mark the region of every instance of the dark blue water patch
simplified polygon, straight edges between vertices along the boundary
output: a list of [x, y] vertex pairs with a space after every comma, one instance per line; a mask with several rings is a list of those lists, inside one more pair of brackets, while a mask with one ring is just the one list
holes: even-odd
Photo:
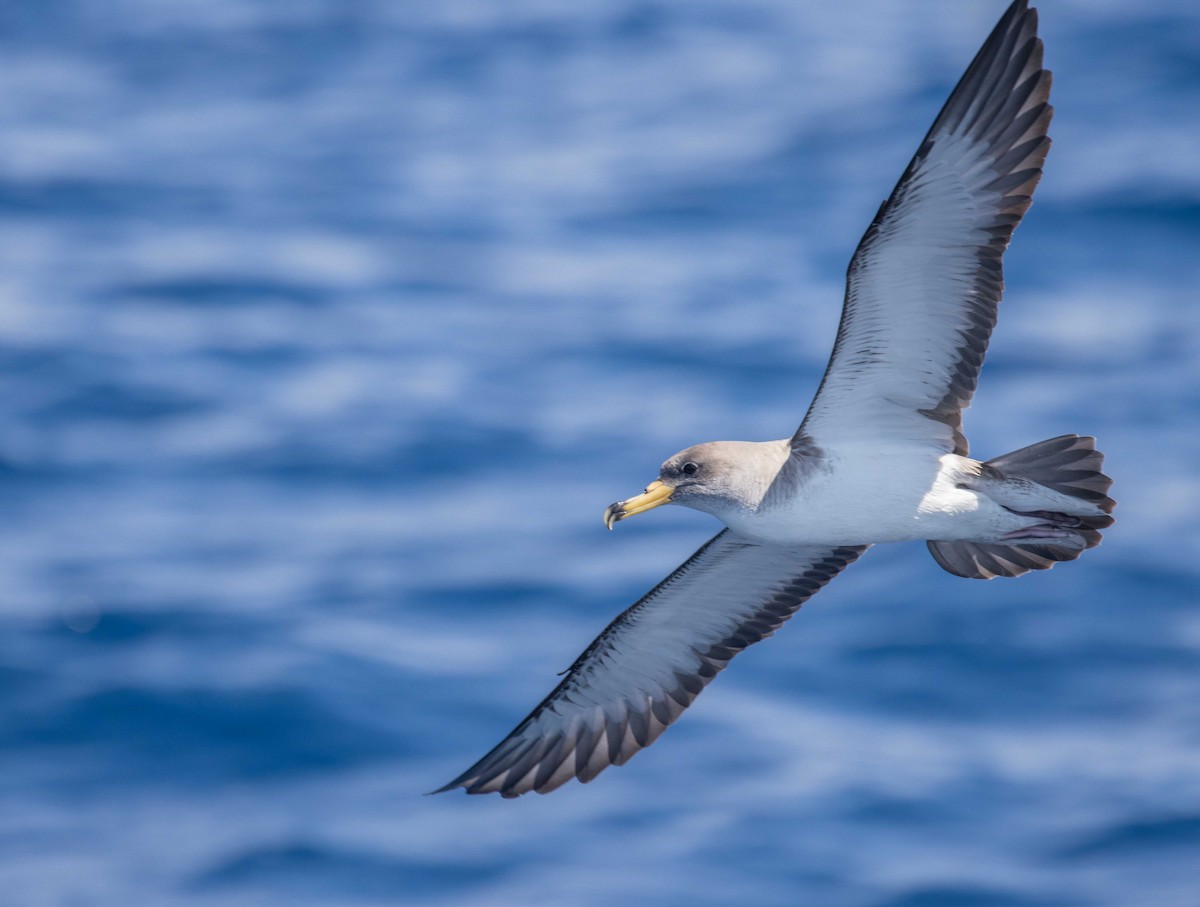
[[484, 85], [487, 76], [494, 71], [495, 53], [486, 38], [424, 34], [423, 39], [429, 42], [423, 49], [412, 70], [414, 82], [448, 86], [463, 89], [479, 89]]
[[[1090, 66], [1111, 73], [1137, 72], [1143, 91], [1138, 100], [1138, 108], [1187, 96], [1189, 90], [1200, 86], [1200, 59], [1195, 51], [1200, 39], [1200, 25], [1194, 15], [1181, 15], [1152, 11], [1140, 20], [1122, 21], [1119, 27], [1104, 27], [1082, 21], [1075, 26], [1071, 47], [1087, 48], [1072, 60], [1072, 67], [1081, 71]], [[1112, 110], [1113, 98], [1105, 93], [1087, 92], [1087, 86], [1095, 84], [1095, 80], [1080, 76], [1073, 87], [1070, 83], [1056, 85], [1056, 106], [1062, 107], [1061, 95], [1069, 91], [1073, 110], [1088, 109], [1098, 112]]]
[[[746, 387], [760, 388], [764, 394], [778, 393], [781, 397], [803, 397], [806, 384], [815, 392], [824, 367], [796, 364], [793, 344], [780, 336], [733, 347], [722, 344], [709, 347], [688, 347], [678, 344], [655, 344], [640, 341], [600, 342], [583, 347], [565, 349], [561, 355], [544, 359], [548, 366], [571, 363], [583, 356], [605, 363], [607, 369], [622, 371], [627, 367], [643, 374], [660, 375], [663, 383], [681, 384], [690, 376], [697, 376], [705, 382], [705, 393], [721, 394], [728, 398], [744, 398]], [[717, 310], [716, 296], [697, 300], [688, 319], [704, 320]], [[638, 404], [631, 402], [631, 409]]]
[[56, 389], [72, 389], [102, 376], [120, 372], [125, 361], [121, 355], [111, 351], [100, 351], [81, 342], [68, 348], [22, 347], [0, 347], [0, 373], [4, 373], [10, 381], [20, 381], [36, 386], [51, 382], [50, 386]]
[[662, 234], [676, 237], [682, 232], [696, 234], [706, 228], [723, 233], [728, 230], [730, 222], [766, 207], [750, 203], [748, 186], [739, 187], [725, 198], [721, 197], [714, 187], [706, 185], [688, 189], [678, 189], [655, 198], [642, 198], [636, 207], [626, 207], [616, 217], [606, 218], [593, 217], [586, 221], [576, 218], [575, 226], [585, 225], [592, 230], [602, 226], [606, 232], [629, 236]]
[[[1044, 383], [1063, 381], [1064, 386], [1084, 386], [1106, 376], [1108, 365], [1101, 366], [1091, 357], [1078, 359], [1060, 358], [1043, 346], [1033, 348], [1006, 346], [989, 353], [986, 365], [986, 379], [989, 384], [1001, 377], [1023, 378], [1036, 373]], [[1164, 331], [1146, 341], [1142, 347], [1145, 354], [1164, 366], [1185, 361], [1182, 346], [1186, 341], [1179, 335]], [[1114, 409], [1132, 406], [1144, 408], [1150, 402], [1141, 397], [1134, 399], [1132, 395], [1108, 395], [1102, 400], [1092, 400], [1092, 408], [1086, 410], [1087, 419], [1086, 431], [1099, 435], [1095, 420], [1109, 419]], [[1128, 424], [1123, 413], [1121, 417], [1113, 421], [1123, 427]]]
[[9, 342], [0, 342], [0, 373], [15, 375], [30, 379], [52, 379], [57, 382], [72, 378], [80, 369], [81, 362], [91, 362], [96, 361], [94, 357], [84, 358], [83, 354], [57, 347], [31, 346], [27, 345], [17, 346]]
[[1155, 286], [1165, 282], [1158, 275], [1169, 275], [1172, 286], [1200, 273], [1200, 259], [1179, 255], [1177, 242], [1200, 229], [1200, 218], [1194, 198], [1168, 202], [1152, 196], [1153, 200], [1133, 199], [1057, 202], [1053, 198], [1037, 203], [1015, 237], [1013, 254], [1006, 261], [1006, 272], [1020, 274], [1023, 283], [1033, 286], [1055, 286], [1058, 274], [1087, 273], [1117, 273], [1145, 275], [1139, 278]]
[[872, 907], [1074, 907], [1088, 902], [1073, 898], [1057, 895], [1045, 898], [1034, 895], [966, 884], [927, 885], [898, 895], [880, 900]]
[[0, 36], [4, 36], [4, 44], [34, 40], [37, 36], [59, 38], [65, 21], [70, 21], [69, 13], [75, 5], [71, 0], [47, 0], [39, 3], [13, 3], [0, 6]]
[[654, 187], [614, 207], [572, 215], [564, 222], [568, 229], [583, 235], [607, 235], [648, 239], [661, 236], [677, 239], [681, 236], [728, 235], [731, 230], [754, 225], [767, 225], [790, 221], [786, 211], [778, 207], [779, 195], [788, 191], [789, 186], [780, 186], [771, 181], [769, 168], [765, 165], [743, 168], [736, 177]]
[[691, 4], [684, 6], [662, 6], [649, 3], [615, 7], [616, 14], [606, 27], [606, 36], [622, 46], [629, 53], [642, 52], [642, 42], [669, 38], [674, 39], [687, 32], [697, 29], [713, 30], [725, 38], [743, 34], [757, 34], [764, 30], [770, 31], [778, 25], [767, 8], [746, 7], [716, 4]]
[[[1064, 689], [1068, 684], [1062, 670], [1032, 677], [1007, 664], [990, 670], [971, 665], [969, 649], [947, 658], [939, 646], [928, 646], [909, 652], [894, 652], [879, 661], [858, 657], [798, 659], [785, 667], [761, 666], [749, 661], [741, 666], [740, 682], [792, 698], [813, 702], [842, 713], [869, 716], [887, 714], [906, 721], [969, 725], [983, 721], [1002, 722], [1018, 720], [1025, 724], [1061, 721], [1064, 704], [1074, 701], [1064, 692], [1060, 697], [1047, 695], [1048, 690]], [[1105, 701], [1105, 712], [1118, 707]], [[1133, 711], [1135, 706], [1126, 703], [1125, 711]]]
[[1014, 684], [1036, 688], [1062, 674], [1064, 662], [1070, 664], [1072, 673], [1080, 674], [1095, 670], [1144, 672], [1158, 670], [1183, 674], [1200, 669], [1200, 654], [1181, 646], [1140, 644], [1128, 639], [1108, 641], [1082, 641], [1045, 650], [1013, 645], [1000, 640], [971, 642], [944, 639], [936, 641], [880, 643], [847, 651], [847, 658], [853, 663], [869, 665], [872, 672], [887, 672], [889, 667], [903, 668], [918, 663], [932, 672], [944, 671], [969, 681], [1007, 678], [1004, 686], [1011, 690]]
[[[817, 151], [827, 136], [808, 134], [733, 171], [691, 180], [648, 186], [645, 190], [607, 208], [572, 215], [565, 224], [578, 233], [650, 238], [662, 236], [676, 240], [681, 236], [721, 236], [768, 230], [784, 235], [806, 236], [813, 202], [825, 205], [838, 201], [834, 191], [818, 172], [806, 175], [805, 180], [795, 180], [795, 167], [805, 165], [817, 172], [828, 158]], [[841, 249], [843, 270], [853, 248]], [[864, 214], [864, 226], [868, 222], [873, 211]]]
[[81, 776], [78, 783], [97, 781], [138, 784], [154, 781], [168, 785], [197, 786], [223, 779], [277, 777], [309, 772], [339, 770], [403, 753], [405, 744], [393, 737], [349, 723], [338, 711], [319, 705], [310, 692], [287, 688], [218, 691], [209, 689], [127, 688], [97, 691], [75, 698], [50, 713], [19, 716], [7, 723], [3, 737], [35, 752], [39, 747], [52, 754], [67, 746], [78, 753], [91, 752], [101, 757], [88, 762], [95, 777]]
[[853, 819], [873, 825], [888, 825], [911, 831], [923, 828], [936, 828], [964, 817], [978, 813], [978, 803], [975, 799], [950, 796], [951, 791], [941, 790], [938, 797], [918, 799], [874, 792], [848, 793], [843, 808]]
[[249, 642], [254, 638], [270, 632], [272, 625], [241, 614], [232, 616], [208, 611], [183, 609], [178, 607], [153, 611], [116, 609], [103, 597], [95, 603], [98, 619], [95, 627], [84, 633], [74, 632], [59, 620], [45, 625], [42, 633], [78, 648], [109, 647], [125, 644], [141, 644], [149, 642], [178, 641], [201, 646], [220, 643], [227, 645], [235, 638]]
[[5, 490], [5, 504], [7, 510], [26, 506], [39, 500], [35, 496], [43, 493], [48, 488], [58, 489], [64, 482], [78, 481], [89, 488], [94, 481], [103, 478], [104, 468], [92, 466], [81, 469], [77, 466], [49, 462], [45, 460], [32, 460], [25, 456], [15, 457], [5, 452], [4, 443], [0, 440], [0, 484]]
[[412, 487], [414, 483], [429, 484], [456, 477], [511, 469], [513, 456], [525, 456], [537, 444], [527, 432], [477, 426], [463, 422], [440, 433], [436, 430], [413, 441], [399, 446], [353, 454], [338, 446], [336, 440], [296, 437], [260, 450], [220, 459], [212, 459], [195, 466], [197, 475], [256, 477], [280, 486], [295, 487], [299, 482], [309, 489], [346, 488], [375, 488], [382, 492]]
[[[40, 689], [44, 676], [42, 672], [22, 667], [18, 667], [0, 662], [0, 705], [7, 709], [25, 700]], [[5, 627], [5, 633], [11, 633], [12, 629]]]
[[1080, 217], [1095, 218], [1134, 228], [1140, 223], [1166, 227], [1175, 232], [1176, 239], [1182, 238], [1178, 231], [1191, 233], [1200, 231], [1200, 198], [1183, 195], [1163, 196], [1157, 193], [1137, 194], [1128, 192], [1100, 201], [1075, 206], [1075, 214]]
[[1190, 571], [1184, 571], [1167, 564], [1151, 563], [1138, 559], [1122, 564], [1118, 575], [1110, 579], [1139, 593], [1134, 602], [1139, 613], [1149, 606], [1156, 610], [1186, 610], [1190, 613], [1195, 610], [1197, 573]]
[[245, 348], [229, 347], [205, 350], [200, 358], [220, 366], [229, 366], [244, 372], [247, 386], [251, 386], [265, 372], [278, 372], [312, 363], [315, 355], [301, 343], [268, 342]]
[[186, 278], [125, 284], [107, 291], [106, 296], [117, 299], [145, 299], [160, 303], [181, 303], [187, 305], [209, 307], [239, 307], [251, 304], [271, 303], [309, 307], [330, 301], [330, 293], [320, 288], [300, 283], [263, 279], [255, 279], [212, 274]]
[[155, 422], [210, 411], [213, 407], [212, 403], [197, 396], [141, 384], [122, 384], [114, 382], [96, 382], [74, 388], [48, 405], [33, 410], [29, 415], [30, 421], [56, 423], [85, 418], [89, 421], [107, 421], [141, 423]]
[[518, 459], [526, 462], [543, 448], [529, 431], [498, 425], [482, 425], [439, 419], [425, 423], [420, 437], [385, 458], [382, 465], [386, 470], [416, 470], [426, 478], [478, 473]]
[[448, 617], [457, 611], [468, 613], [485, 608], [488, 612], [505, 611], [530, 615], [530, 609], [548, 601], [561, 601], [564, 597], [578, 595], [575, 590], [554, 584], [532, 582], [496, 581], [461, 583], [449, 580], [435, 585], [416, 585], [410, 588], [410, 599], [420, 603], [421, 608]]
[[162, 216], [165, 211], [173, 218], [202, 218], [221, 213], [225, 208], [220, 196], [204, 188], [161, 183], [75, 178], [59, 178], [40, 181], [22, 181], [0, 180], [0, 216], [27, 216], [68, 217], [81, 226], [99, 220], [110, 222], [115, 218]]
[[[1029, 724], [1055, 723], [1069, 718], [1090, 721], [1134, 719], [1146, 706], [1133, 679], [1148, 683], [1193, 675], [1200, 667], [1200, 656], [1181, 647], [1093, 642], [1043, 651], [1000, 643], [943, 641], [932, 643], [888, 643], [847, 651], [844, 661], [827, 668], [824, 676], [814, 676], [805, 688], [846, 708], [883, 709], [893, 715], [971, 723], [983, 720]], [[868, 679], [872, 692], [865, 700], [863, 684]], [[855, 685], [844, 673], [859, 678]], [[954, 683], [939, 682], [952, 676]]]
[[1055, 859], [1068, 861], [1095, 860], [1107, 863], [1112, 860], [1130, 859], [1157, 854], [1166, 857], [1182, 858], [1188, 855], [1200, 854], [1200, 813], [1142, 819], [1114, 824], [1100, 832], [1060, 849], [1055, 855]]
[[187, 887], [203, 892], [235, 888], [239, 890], [261, 888], [270, 892], [272, 902], [282, 894], [295, 900], [334, 903], [357, 897], [382, 898], [394, 904], [406, 903], [408, 899], [453, 891], [460, 896], [485, 883], [497, 881], [510, 871], [510, 864], [497, 858], [491, 861], [447, 860], [439, 861], [421, 861], [301, 840], [264, 846], [231, 855], [224, 861], [194, 876]]
[[[1182, 387], [1175, 395], [1153, 394], [1135, 397], [1131, 395], [1113, 398], [1108, 401], [1107, 416], [1126, 430], [1132, 429], [1152, 433], [1160, 426], [1169, 424], [1180, 425], [1191, 423], [1200, 407], [1200, 387]], [[1182, 342], [1182, 338], [1173, 338], [1178, 342]]]
[[649, 44], [659, 44], [680, 20], [674, 12], [648, 4], [632, 4], [624, 9], [608, 23], [606, 37], [623, 45], [632, 52], [636, 48], [640, 53]]

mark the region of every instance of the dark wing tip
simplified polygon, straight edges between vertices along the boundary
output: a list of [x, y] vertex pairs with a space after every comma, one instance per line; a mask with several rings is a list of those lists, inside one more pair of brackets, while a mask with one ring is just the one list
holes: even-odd
[[[441, 787], [425, 792], [422, 796], [431, 796], [448, 792], [460, 787], [466, 788], [465, 782], [467, 776], [460, 775], [459, 777]], [[468, 794], [471, 791], [467, 790]]]
[[547, 794], [573, 779], [587, 784], [611, 765], [622, 765], [637, 752], [652, 744], [667, 726], [674, 722], [720, 669], [721, 665], [709, 672], [679, 678], [679, 688], [665, 690], [661, 696], [649, 697], [643, 709], [631, 702], [624, 702], [623, 714], [615, 716], [602, 709], [563, 730], [554, 730], [528, 740], [520, 736], [526, 725], [518, 728], [490, 752], [454, 780], [429, 794], [437, 794], [460, 788], [471, 794], [499, 793], [504, 798], [514, 798], [530, 792]]
[[472, 780], [474, 773], [478, 767], [478, 763], [465, 772], [446, 784], [433, 790], [427, 791], [423, 796], [431, 796], [446, 793], [461, 787], [467, 794], [480, 792], [471, 790], [473, 785]]
[[994, 129], [1003, 130], [1017, 115], [1048, 99], [1051, 74], [1043, 68], [1043, 44], [1037, 34], [1037, 11], [1028, 9], [1025, 2], [1015, 2], [1005, 13], [970, 63], [936, 118], [927, 139], [942, 131], [963, 130], [996, 139], [996, 135], [987, 135]]

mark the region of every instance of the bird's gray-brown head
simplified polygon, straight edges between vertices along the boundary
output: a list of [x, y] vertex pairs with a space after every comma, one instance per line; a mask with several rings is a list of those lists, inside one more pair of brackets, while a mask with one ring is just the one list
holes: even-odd
[[658, 479], [650, 484], [641, 495], [609, 505], [604, 514], [604, 523], [610, 530], [617, 521], [670, 503], [711, 513], [719, 518], [732, 511], [755, 511], [790, 453], [786, 441], [757, 442], [720, 441], [695, 445], [673, 455], [662, 464]]

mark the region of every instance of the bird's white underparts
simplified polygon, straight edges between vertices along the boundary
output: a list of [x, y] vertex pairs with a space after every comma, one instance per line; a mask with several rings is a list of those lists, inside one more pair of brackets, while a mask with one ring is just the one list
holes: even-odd
[[1109, 520], [1101, 506], [1018, 476], [1005, 474], [983, 462], [940, 450], [929, 444], [854, 443], [828, 450], [809, 444], [799, 453], [785, 440], [765, 442], [709, 442], [681, 451], [663, 464], [660, 477], [641, 494], [609, 506], [604, 515], [605, 526], [666, 504], [678, 504], [712, 514], [738, 535], [765, 545], [855, 545], [917, 540], [970, 541], [1000, 544], [1038, 539], [1073, 549], [1087, 548], [1086, 540], [1073, 530], [1079, 518]]

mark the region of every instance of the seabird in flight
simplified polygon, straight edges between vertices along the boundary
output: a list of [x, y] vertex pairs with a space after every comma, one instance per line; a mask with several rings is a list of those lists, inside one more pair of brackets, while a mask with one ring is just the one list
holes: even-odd
[[1036, 12], [1017, 0], [1008, 9], [962, 77], [894, 189], [864, 234], [849, 266], [843, 312], [831, 359], [809, 411], [794, 436], [770, 442], [709, 442], [669, 457], [645, 492], [607, 508], [606, 525], [671, 502], [712, 514], [726, 526], [648, 594], [614, 620], [574, 663], [556, 689], [494, 749], [444, 788], [511, 796], [552, 791], [574, 777], [585, 783], [654, 742], [737, 653], [772, 633], [815, 593], [874, 543], [924, 539], [938, 564], [958, 576], [986, 579], [1048, 568], [1098, 544], [1114, 505], [1093, 438], [1066, 434], [983, 462], [969, 457], [960, 417], [972, 398], [1002, 293], [1002, 256], [1031, 201], [1049, 146], [1051, 74], [1043, 68]]

